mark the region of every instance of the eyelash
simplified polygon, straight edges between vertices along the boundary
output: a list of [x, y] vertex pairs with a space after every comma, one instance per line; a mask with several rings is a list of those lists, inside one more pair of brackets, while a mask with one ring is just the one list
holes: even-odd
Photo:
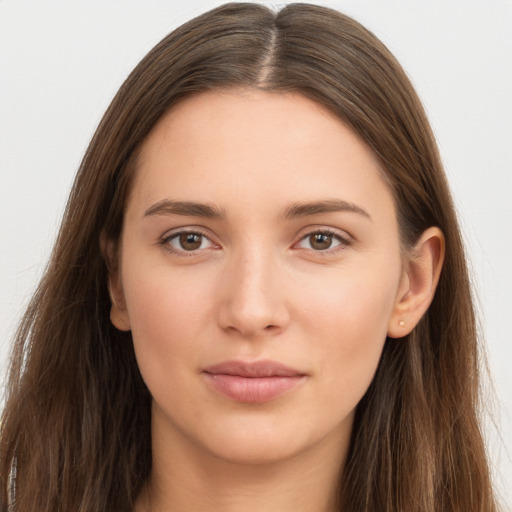
[[315, 256], [319, 256], [321, 257], [331, 255], [336, 253], [342, 250], [351, 245], [352, 241], [347, 237], [342, 236], [341, 234], [335, 231], [327, 228], [313, 230], [307, 233], [301, 237], [298, 243], [300, 243], [313, 236], [318, 235], [326, 235], [338, 241], [339, 245], [325, 249], [321, 250], [307, 249], [305, 250], [311, 250]]
[[165, 248], [164, 249], [173, 254], [180, 256], [185, 256], [185, 257], [197, 255], [202, 249], [199, 249], [188, 251], [184, 249], [177, 249], [171, 246], [170, 243], [173, 240], [178, 238], [183, 235], [198, 235], [207, 240], [213, 243], [207, 234], [197, 229], [191, 230], [182, 230], [163, 237], [158, 244]]
[[[310, 251], [314, 254], [320, 256], [325, 256], [333, 254], [344, 249], [352, 244], [352, 241], [348, 238], [343, 236], [331, 229], [326, 228], [324, 229], [318, 229], [308, 232], [302, 236], [298, 242], [293, 245], [296, 246], [309, 238], [316, 235], [327, 235], [340, 243], [333, 248], [329, 247], [327, 249], [319, 250], [304, 248], [303, 249]], [[199, 249], [188, 251], [184, 249], [177, 249], [169, 245], [171, 241], [183, 235], [198, 235], [213, 244], [208, 235], [200, 230], [195, 229], [193, 230], [182, 230], [163, 237], [158, 243], [169, 252], [183, 257], [194, 256], [207, 249]]]

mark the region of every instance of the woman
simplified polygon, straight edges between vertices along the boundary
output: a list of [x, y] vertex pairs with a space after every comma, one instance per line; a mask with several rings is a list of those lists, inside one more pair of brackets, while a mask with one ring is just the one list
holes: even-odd
[[110, 106], [91, 143], [77, 177], [49, 268], [20, 327], [13, 362], [9, 395], [2, 422], [2, 502], [4, 510], [362, 510], [445, 511], [495, 510], [477, 417], [477, 351], [474, 315], [463, 251], [450, 196], [430, 128], [419, 101], [403, 71], [384, 46], [356, 22], [331, 10], [303, 4], [289, 5], [277, 13], [253, 4], [228, 4], [188, 22], [159, 43], [133, 71]]

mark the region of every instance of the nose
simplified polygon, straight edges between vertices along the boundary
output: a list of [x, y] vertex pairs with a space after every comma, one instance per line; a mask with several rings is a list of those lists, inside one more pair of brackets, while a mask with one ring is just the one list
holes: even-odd
[[273, 256], [262, 251], [253, 251], [252, 254], [233, 257], [226, 269], [222, 282], [220, 293], [221, 300], [219, 315], [219, 325], [225, 330], [249, 338], [280, 333], [286, 327], [289, 321], [289, 312], [286, 301], [286, 290], [284, 271]]

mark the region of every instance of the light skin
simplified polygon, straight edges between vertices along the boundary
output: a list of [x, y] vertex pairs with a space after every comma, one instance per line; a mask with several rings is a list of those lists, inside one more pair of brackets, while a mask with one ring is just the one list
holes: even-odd
[[[148, 484], [138, 499], [136, 511], [334, 511], [336, 492], [348, 447], [355, 407], [372, 381], [386, 337], [401, 338], [413, 329], [432, 300], [443, 260], [444, 240], [438, 228], [427, 229], [413, 249], [406, 251], [401, 247], [393, 198], [374, 153], [338, 118], [300, 94], [240, 90], [203, 93], [186, 99], [160, 120], [143, 145], [126, 211], [116, 270], [111, 276], [112, 322], [120, 330], [131, 330], [140, 371], [153, 397], [152, 416], [153, 467]], [[231, 360], [247, 362], [275, 361], [297, 370], [301, 376], [297, 385], [276, 397], [256, 403], [234, 399], [218, 391], [205, 376], [205, 368]]]

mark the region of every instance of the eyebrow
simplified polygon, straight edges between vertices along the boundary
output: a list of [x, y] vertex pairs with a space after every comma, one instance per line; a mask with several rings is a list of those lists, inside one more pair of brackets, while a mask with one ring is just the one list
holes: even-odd
[[[225, 219], [226, 215], [224, 211], [213, 205], [188, 201], [175, 201], [166, 199], [156, 203], [145, 211], [144, 217], [159, 215], [168, 215], [172, 214], [176, 215], [191, 216], [213, 219]], [[352, 203], [346, 201], [335, 199], [301, 203], [295, 203], [284, 210], [283, 218], [287, 220], [323, 213], [340, 212], [346, 212], [355, 213], [366, 217], [371, 220], [370, 214], [360, 207]]]
[[159, 202], [153, 205], [144, 212], [144, 217], [147, 217], [157, 215], [167, 215], [172, 214], [176, 215], [191, 216], [215, 219], [225, 219], [225, 212], [212, 205], [187, 201], [175, 201], [167, 199]]
[[339, 212], [349, 212], [361, 215], [371, 220], [371, 217], [367, 211], [352, 203], [343, 200], [333, 199], [303, 203], [295, 203], [289, 207], [284, 212], [284, 218], [289, 220], [289, 219], [324, 213]]

